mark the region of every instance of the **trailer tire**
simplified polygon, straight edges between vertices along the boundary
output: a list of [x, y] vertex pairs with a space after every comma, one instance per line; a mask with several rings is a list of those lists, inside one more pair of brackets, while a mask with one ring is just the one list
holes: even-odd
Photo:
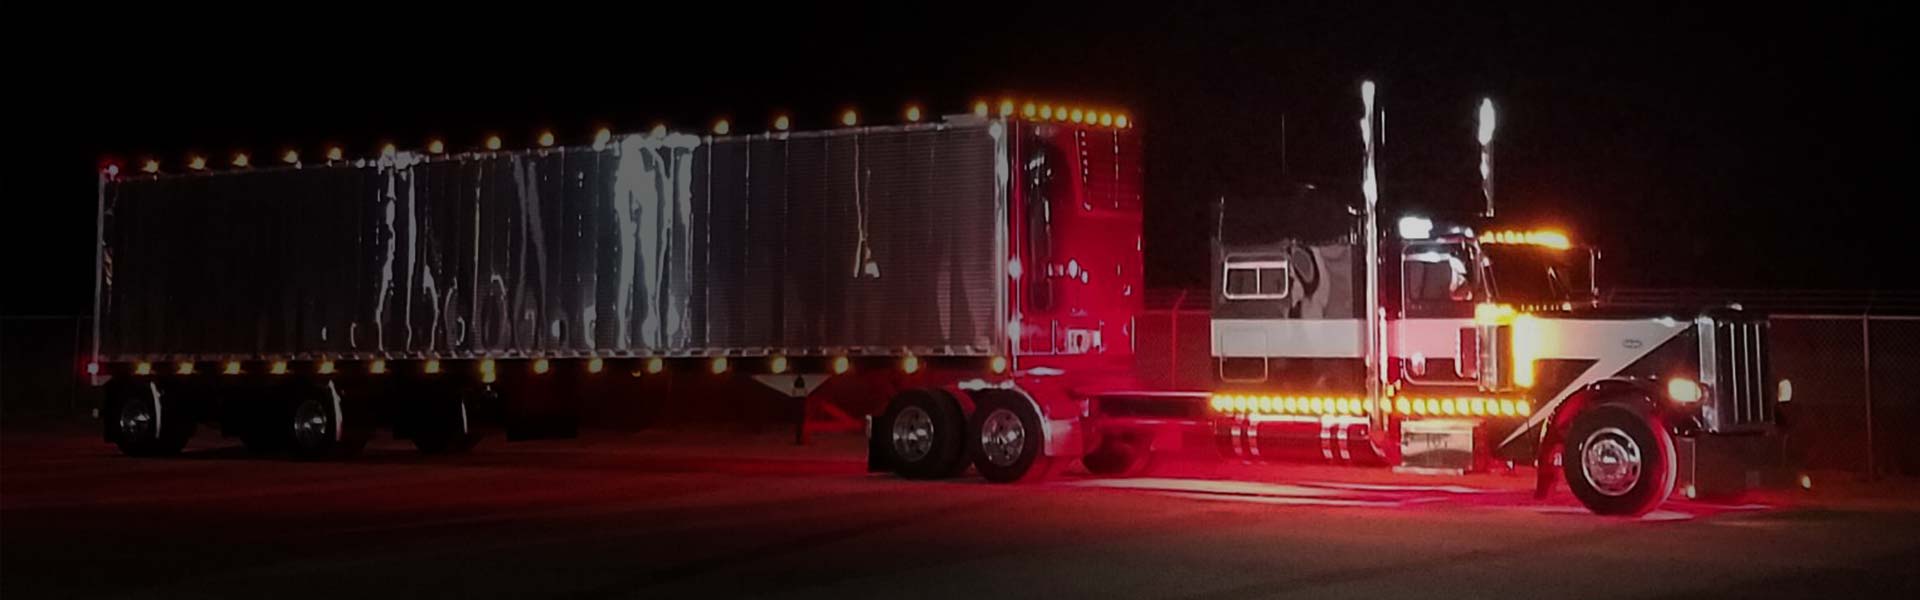
[[373, 428], [363, 404], [348, 396], [339, 386], [330, 381], [298, 391], [293, 403], [290, 422], [290, 451], [293, 458], [307, 460], [351, 457], [360, 453], [371, 437]]
[[1051, 472], [1053, 458], [1044, 455], [1043, 419], [1028, 402], [1014, 396], [998, 394], [984, 394], [978, 398], [976, 410], [969, 421], [967, 443], [976, 468], [987, 480], [997, 483], [1035, 482], [1045, 479]]
[[484, 437], [483, 431], [474, 422], [477, 404], [487, 402], [496, 397], [495, 392], [490, 389], [463, 392], [455, 396], [451, 402], [437, 402], [424, 409], [411, 438], [415, 448], [423, 454], [444, 454], [465, 453], [471, 451]]
[[1676, 472], [1675, 445], [1670, 434], [1652, 420], [1621, 405], [1609, 404], [1588, 409], [1576, 416], [1567, 433], [1568, 445], [1562, 460], [1563, 473], [1573, 494], [1592, 512], [1603, 515], [1638, 516], [1648, 513], [1665, 501], [1674, 489]]
[[1151, 462], [1150, 446], [1146, 441], [1135, 439], [1131, 436], [1108, 436], [1098, 448], [1082, 457], [1082, 463], [1090, 473], [1101, 476], [1120, 477], [1130, 477], [1142, 475], [1149, 470]]
[[909, 479], [937, 479], [954, 477], [964, 471], [967, 465], [964, 441], [967, 421], [959, 403], [942, 391], [927, 389], [906, 390], [895, 396], [874, 426], [875, 449], [886, 454], [884, 463], [891, 466], [895, 473]]
[[121, 388], [112, 414], [115, 421], [110, 424], [112, 440], [125, 455], [139, 457], [175, 455], [181, 451], [194, 432], [196, 424], [184, 401], [172, 397], [155, 382], [140, 382]]

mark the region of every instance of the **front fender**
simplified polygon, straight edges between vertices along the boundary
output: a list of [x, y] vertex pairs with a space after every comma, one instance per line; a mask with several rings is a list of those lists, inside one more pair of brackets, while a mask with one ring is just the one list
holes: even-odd
[[1535, 455], [1536, 477], [1535, 497], [1544, 498], [1558, 481], [1565, 434], [1576, 417], [1589, 408], [1605, 405], [1621, 406], [1643, 417], [1659, 423], [1677, 437], [1691, 435], [1699, 430], [1697, 416], [1672, 409], [1659, 400], [1660, 392], [1645, 382], [1622, 379], [1609, 379], [1590, 384], [1571, 395], [1555, 409], [1543, 423]]

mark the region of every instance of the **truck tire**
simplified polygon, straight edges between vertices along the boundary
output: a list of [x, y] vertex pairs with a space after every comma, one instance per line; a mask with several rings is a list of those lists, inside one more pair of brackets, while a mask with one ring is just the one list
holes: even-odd
[[113, 441], [124, 454], [130, 456], [162, 456], [178, 454], [193, 434], [196, 424], [184, 401], [169, 397], [169, 393], [153, 382], [138, 382], [121, 389], [112, 414], [111, 433]]
[[412, 441], [417, 450], [424, 454], [442, 454], [463, 453], [471, 451], [483, 438], [483, 432], [474, 421], [477, 405], [493, 397], [495, 393], [490, 389], [461, 392], [448, 401], [436, 402], [424, 408], [412, 436]]
[[885, 461], [900, 476], [911, 479], [936, 479], [954, 477], [963, 472], [967, 464], [963, 439], [966, 425], [966, 420], [959, 403], [944, 392], [927, 389], [906, 390], [894, 397], [875, 425], [876, 449], [886, 454]]
[[1052, 458], [1044, 455], [1043, 419], [1030, 404], [1019, 397], [1002, 394], [980, 395], [976, 409], [969, 422], [967, 441], [976, 468], [987, 480], [997, 483], [1033, 482], [1043, 480], [1051, 473]]
[[371, 437], [372, 425], [360, 403], [352, 401], [331, 381], [298, 392], [291, 411], [291, 437], [289, 447], [293, 458], [309, 460], [350, 457], [359, 454]]
[[1136, 439], [1132, 436], [1108, 436], [1096, 450], [1082, 457], [1082, 463], [1090, 473], [1103, 476], [1120, 477], [1130, 477], [1142, 475], [1148, 471], [1151, 461], [1150, 445], [1144, 440]]
[[1568, 443], [1562, 462], [1563, 473], [1572, 492], [1592, 512], [1603, 515], [1638, 516], [1648, 513], [1665, 501], [1674, 489], [1676, 476], [1674, 442], [1666, 430], [1642, 415], [1620, 405], [1602, 405], [1582, 412], [1574, 420], [1565, 439]]

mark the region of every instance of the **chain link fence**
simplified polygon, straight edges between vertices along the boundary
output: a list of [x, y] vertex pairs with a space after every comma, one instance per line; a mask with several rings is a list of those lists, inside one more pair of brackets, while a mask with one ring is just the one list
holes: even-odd
[[1846, 471], [1873, 477], [1883, 475], [1920, 475], [1920, 439], [1911, 434], [1920, 424], [1920, 317], [1811, 315], [1775, 315], [1772, 319], [1772, 358], [1775, 377], [1791, 380], [1793, 396], [1785, 412], [1788, 457], [1812, 469]]

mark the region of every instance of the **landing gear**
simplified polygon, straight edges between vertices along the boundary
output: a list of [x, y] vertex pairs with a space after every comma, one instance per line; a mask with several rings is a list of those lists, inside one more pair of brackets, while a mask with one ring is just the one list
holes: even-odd
[[1604, 405], [1588, 410], [1577, 416], [1567, 434], [1568, 445], [1563, 455], [1562, 466], [1569, 488], [1582, 503], [1596, 514], [1634, 516], [1646, 514], [1665, 501], [1675, 486], [1676, 462], [1674, 441], [1669, 433], [1648, 419], [1624, 407]]

